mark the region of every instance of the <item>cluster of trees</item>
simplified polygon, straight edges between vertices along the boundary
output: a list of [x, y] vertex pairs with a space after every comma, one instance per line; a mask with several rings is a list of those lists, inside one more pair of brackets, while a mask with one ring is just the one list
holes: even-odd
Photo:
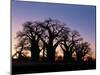
[[55, 58], [56, 58], [55, 56], [57, 47], [60, 46], [60, 47], [63, 52], [63, 58], [62, 62], [69, 63], [73, 62], [73, 58], [72, 55], [75, 51], [76, 55], [76, 59], [78, 63], [82, 63], [83, 61], [83, 59], [82, 59], [85, 55], [89, 53], [90, 49], [90, 44], [88, 42], [84, 42], [80, 35], [78, 31], [74, 30], [72, 30], [68, 27], [67, 26], [66, 24], [60, 22], [60, 21], [53, 19], [50, 18], [46, 20], [41, 22], [39, 21], [29, 22], [29, 21], [24, 23], [23, 26], [23, 30], [18, 32], [16, 37], [18, 40], [18, 42], [16, 48], [17, 49], [19, 50], [17, 51], [16, 52], [13, 56], [18, 55], [18, 59], [21, 61], [23, 58], [27, 59], [27, 58], [23, 53], [22, 51], [25, 50], [30, 50], [31, 52], [31, 61], [36, 62], [40, 62], [40, 53], [42, 50], [42, 59], [43, 57], [42, 61], [51, 63], [55, 63]]

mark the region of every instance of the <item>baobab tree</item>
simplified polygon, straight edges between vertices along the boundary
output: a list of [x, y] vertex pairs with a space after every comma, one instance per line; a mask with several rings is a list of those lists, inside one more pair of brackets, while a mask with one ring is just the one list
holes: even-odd
[[55, 62], [55, 51], [58, 45], [61, 41], [61, 39], [62, 41], [61, 36], [64, 26], [65, 25], [61, 23], [57, 20], [54, 20], [50, 18], [50, 19], [43, 21], [45, 22], [40, 23], [40, 27], [44, 28], [45, 30], [45, 34], [44, 34], [46, 39], [42, 39], [45, 46], [46, 46], [47, 54], [47, 61], [52, 63]]
[[[31, 51], [31, 60], [34, 62], [39, 62], [40, 56], [41, 51], [42, 53], [43, 61], [45, 61], [44, 59], [46, 58], [47, 59], [46, 62], [53, 63], [55, 63], [55, 55], [56, 49], [59, 45], [63, 51], [64, 55], [64, 62], [67, 63], [72, 63], [72, 56], [73, 52], [76, 52], [78, 62], [79, 61], [80, 61], [82, 57], [84, 57], [87, 52], [88, 52], [89, 48], [89, 46], [87, 42], [83, 43], [79, 43], [83, 40], [80, 35], [78, 31], [74, 30], [73, 32], [68, 26], [67, 28], [66, 24], [60, 22], [60, 21], [53, 19], [50, 18], [41, 22], [39, 21], [29, 22], [29, 21], [24, 23], [23, 25], [23, 29], [17, 33], [17, 39], [22, 39], [20, 40], [19, 41], [21, 44], [22, 42], [22, 45], [18, 44], [23, 48], [19, 51], [25, 50], [23, 49], [27, 49]], [[23, 42], [27, 42], [27, 44], [25, 43]], [[21, 52], [20, 55], [22, 55]], [[20, 41], [23, 40], [25, 41]]]
[[23, 25], [23, 30], [19, 32], [18, 31], [17, 37], [22, 38], [24, 37], [29, 39], [29, 42], [31, 46], [30, 49], [31, 53], [31, 57], [32, 61], [37, 62], [39, 61], [39, 55], [40, 49], [38, 43], [39, 45], [39, 37], [42, 33], [42, 31], [37, 24], [37, 22], [25, 22]]
[[75, 30], [76, 31], [72, 31], [68, 28], [65, 28], [63, 34], [62, 38], [63, 40], [60, 44], [61, 47], [64, 53], [64, 62], [67, 63], [71, 63], [72, 61], [72, 55], [75, 50], [76, 43], [79, 43], [77, 42], [83, 40], [80, 36], [80, 34]]
[[20, 62], [21, 61], [22, 61], [26, 59], [27, 58], [25, 54], [24, 55], [23, 51], [29, 49], [30, 47], [28, 41], [28, 39], [26, 38], [22, 38], [24, 39], [19, 39], [19, 41], [17, 45], [15, 46], [16, 52], [13, 56], [14, 58], [16, 56]]
[[89, 53], [90, 49], [90, 44], [87, 42], [82, 42], [79, 44], [77, 44], [75, 48], [76, 50], [77, 61], [78, 63], [82, 63], [83, 61], [82, 57], [83, 59], [85, 55]]

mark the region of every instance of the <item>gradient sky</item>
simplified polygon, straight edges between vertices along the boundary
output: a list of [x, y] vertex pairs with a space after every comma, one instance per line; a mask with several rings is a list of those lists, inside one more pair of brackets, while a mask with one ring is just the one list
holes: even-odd
[[95, 34], [96, 18], [96, 7], [94, 6], [79, 5], [63, 4], [59, 4], [51, 3], [53, 4], [47, 3], [43, 3], [31, 2], [27, 2], [13, 1], [12, 4], [12, 37], [13, 41], [11, 42], [15, 42], [14, 37], [16, 36], [16, 32], [20, 30], [21, 30], [22, 24], [27, 21], [34, 21], [39, 20], [39, 21], [43, 20], [42, 21], [49, 18], [49, 17], [55, 19], [57, 19], [64, 23], [66, 23], [68, 27], [69, 27], [73, 30], [78, 30], [82, 37], [91, 44], [91, 47], [94, 51], [95, 49]]

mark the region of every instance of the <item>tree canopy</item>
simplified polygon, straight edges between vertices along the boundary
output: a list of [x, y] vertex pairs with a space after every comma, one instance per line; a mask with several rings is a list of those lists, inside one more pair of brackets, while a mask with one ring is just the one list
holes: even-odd
[[[84, 40], [81, 36], [79, 32], [76, 30], [70, 30], [72, 29], [67, 26], [67, 25], [63, 23], [58, 20], [53, 19], [49, 18], [49, 19], [42, 21], [36, 21], [32, 22], [30, 21], [26, 22], [23, 24], [23, 28], [22, 31], [17, 32], [16, 35], [17, 35], [16, 38], [18, 41], [16, 48], [17, 49], [19, 50], [14, 54], [14, 55], [18, 54], [18, 59], [20, 59], [20, 61], [24, 58], [22, 58], [23, 56], [26, 60], [25, 55], [21, 52], [25, 50], [29, 50], [31, 53], [31, 58], [30, 58], [32, 62], [40, 62], [40, 59], [44, 62], [52, 63], [56, 63], [56, 59], [55, 61], [56, 55], [55, 57], [56, 53], [56, 50], [59, 45], [60, 47], [60, 48], [63, 52], [63, 59], [61, 61], [65, 63], [73, 63], [73, 61], [74, 61], [78, 63], [82, 63], [83, 61], [84, 56], [92, 49], [90, 49], [90, 45], [89, 43], [84, 41]], [[75, 51], [76, 55], [76, 61], [73, 59], [72, 55]], [[40, 56], [40, 54], [42, 51], [42, 56]]]

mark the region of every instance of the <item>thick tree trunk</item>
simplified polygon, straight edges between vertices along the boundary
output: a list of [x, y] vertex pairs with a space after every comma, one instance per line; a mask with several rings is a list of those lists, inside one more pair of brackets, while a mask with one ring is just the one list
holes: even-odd
[[49, 46], [47, 50], [47, 59], [48, 63], [55, 63], [55, 50], [53, 49], [54, 48]]
[[82, 48], [76, 52], [77, 56], [77, 63], [79, 64], [83, 64], [84, 63], [83, 60], [85, 59], [82, 59], [85, 55], [87, 53], [83, 54], [84, 48]]
[[72, 53], [65, 51], [64, 52], [64, 63], [71, 64], [72, 62]]
[[82, 64], [82, 55], [79, 53], [77, 53], [77, 62], [78, 64]]
[[53, 37], [51, 37], [50, 36], [49, 41], [47, 48], [47, 62], [50, 63], [55, 63], [55, 50], [53, 46]]
[[36, 42], [32, 42], [31, 45], [31, 58], [33, 62], [39, 62], [39, 52], [40, 52], [39, 48], [37, 44], [34, 43]]

